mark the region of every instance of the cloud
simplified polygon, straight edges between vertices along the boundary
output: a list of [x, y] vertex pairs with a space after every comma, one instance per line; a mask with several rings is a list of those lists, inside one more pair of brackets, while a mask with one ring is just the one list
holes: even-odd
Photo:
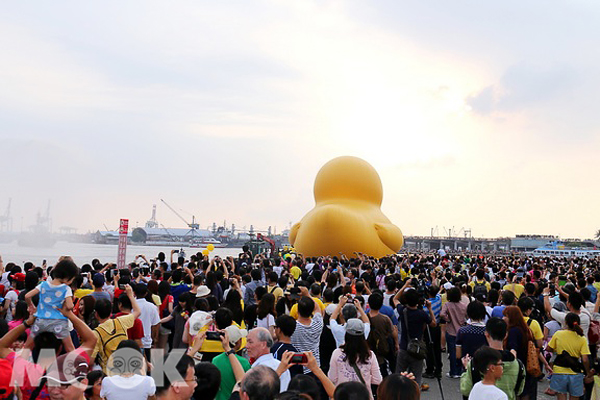
[[485, 115], [491, 114], [496, 108], [498, 103], [497, 96], [495, 92], [494, 86], [488, 86], [483, 89], [477, 93], [469, 96], [465, 99], [465, 103], [470, 106], [473, 111], [480, 114]]
[[466, 102], [476, 112], [483, 115], [487, 115], [498, 112], [522, 112], [532, 108], [538, 108], [555, 101], [562, 103], [567, 94], [575, 89], [579, 82], [579, 73], [572, 68], [568, 67], [557, 67], [549, 69], [532, 67], [527, 65], [513, 65], [505, 72], [498, 83], [486, 87], [474, 94], [467, 97]]
[[[419, 2], [410, 4], [392, 1], [365, 2], [271, 1], [221, 3], [189, 1], [166, 5], [156, 0], [123, 2], [109, 0], [100, 7], [92, 3], [70, 2], [65, 8], [39, 1], [35, 8], [13, 1], [0, 14], [0, 50], [4, 56], [0, 72], [0, 144], [2, 151], [3, 190], [15, 199], [15, 215], [33, 215], [50, 196], [56, 224], [95, 228], [124, 216], [143, 221], [161, 197], [175, 206], [196, 212], [203, 225], [226, 219], [239, 225], [287, 225], [312, 207], [312, 184], [319, 167], [336, 156], [349, 154], [364, 158], [380, 170], [390, 214], [412, 233], [428, 233], [431, 226], [447, 224], [454, 219], [484, 233], [522, 231], [521, 226], [550, 225], [534, 210], [542, 203], [544, 213], [574, 201], [543, 192], [545, 186], [576, 192], [582, 181], [564, 178], [594, 168], [599, 141], [596, 105], [600, 100], [599, 58], [593, 51], [599, 38], [596, 28], [600, 7], [591, 3], [547, 5], [538, 0], [528, 3]], [[587, 229], [599, 212], [578, 215], [572, 231]], [[171, 226], [181, 223], [167, 211], [161, 211], [161, 221]], [[561, 185], [554, 186], [553, 169], [560, 169]], [[586, 186], [585, 195], [593, 199], [597, 191]], [[509, 185], [524, 194], [517, 197]]]

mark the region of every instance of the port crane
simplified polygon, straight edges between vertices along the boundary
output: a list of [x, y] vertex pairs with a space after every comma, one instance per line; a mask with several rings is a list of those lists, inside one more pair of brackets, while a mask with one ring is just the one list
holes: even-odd
[[37, 220], [36, 225], [32, 226], [32, 230], [37, 231], [45, 231], [52, 232], [52, 220], [50, 217], [50, 208], [51, 202], [49, 199], [45, 214], [42, 215], [40, 211], [37, 214]]
[[168, 234], [170, 239], [174, 242], [176, 242], [178, 241], [177, 237], [170, 232], [163, 224], [160, 224], [160, 225], [164, 231]]
[[199, 224], [196, 222], [195, 217], [196, 216], [192, 215], [192, 222], [190, 223], [182, 216], [172, 207], [164, 200], [162, 198], [161, 201], [163, 203], [176, 215], [190, 228], [190, 231], [188, 231], [188, 235], [190, 232], [192, 237], [197, 236], [201, 236], [196, 232], [199, 228]]
[[8, 232], [12, 230], [12, 219], [10, 216], [11, 203], [12, 199], [10, 198], [9, 197], [8, 204], [5, 214], [0, 216], [0, 231], [4, 231], [5, 230]]
[[156, 219], [156, 204], [154, 204], [152, 210], [152, 215], [150, 219], [150, 220], [147, 221], [145, 225], [146, 228], [157, 228], [159, 224], [158, 223]]

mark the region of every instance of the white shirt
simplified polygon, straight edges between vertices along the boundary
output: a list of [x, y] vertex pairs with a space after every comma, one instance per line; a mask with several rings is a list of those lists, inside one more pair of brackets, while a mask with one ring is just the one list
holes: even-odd
[[114, 285], [110, 284], [105, 284], [102, 289], [103, 291], [108, 293], [111, 297], [111, 299], [114, 299], [114, 289], [115, 289]]
[[10, 288], [10, 282], [8, 279], [10, 272], [4, 272], [1, 277], [0, 282], [0, 284], [4, 285], [5, 288]]
[[508, 400], [508, 396], [500, 389], [493, 385], [487, 385], [479, 381], [473, 387], [469, 395], [468, 400]]
[[11, 289], [10, 290], [6, 295], [4, 300], [9, 302], [9, 306], [7, 310], [6, 319], [7, 323], [13, 320], [13, 316], [12, 311], [18, 300], [18, 295], [15, 290]]
[[[330, 323], [330, 328], [332, 332], [334, 338], [336, 342], [336, 347], [340, 347], [341, 345], [345, 343], [345, 337], [346, 331], [345, 324], [341, 325], [335, 320], [331, 318]], [[367, 339], [369, 335], [370, 331], [370, 323], [364, 323], [365, 328], [364, 333], [365, 339]]]
[[275, 319], [273, 315], [272, 314], [268, 314], [265, 318], [259, 319], [257, 319], [257, 327], [260, 327], [268, 329], [270, 327], [275, 325]]
[[160, 319], [157, 306], [153, 304], [146, 301], [146, 299], [137, 299], [137, 302], [140, 308], [141, 312], [139, 318], [142, 322], [143, 327], [144, 331], [144, 336], [141, 340], [143, 348], [151, 348], [152, 342], [152, 326], [156, 325], [160, 323]]
[[592, 317], [594, 315], [595, 305], [594, 303], [587, 301], [585, 303], [585, 308], [589, 313]]
[[396, 293], [388, 294], [387, 291], [383, 294], [384, 300], [384, 305], [389, 306], [393, 308], [396, 308], [392, 306], [390, 304], [390, 299], [395, 296]]
[[[580, 326], [582, 329], [585, 337], [587, 338], [588, 333], [590, 325], [590, 321], [591, 319], [589, 313], [585, 308], [581, 308], [579, 316], [580, 320]], [[565, 330], [567, 326], [565, 322], [565, 318], [568, 313], [569, 312], [565, 312], [557, 311], [554, 307], [551, 311], [551, 315], [553, 319], [560, 323]]]
[[102, 383], [100, 396], [109, 400], [128, 400], [137, 399], [144, 400], [156, 393], [156, 387], [154, 379], [149, 376], [144, 376], [136, 374], [130, 377], [124, 377], [117, 375], [103, 378]]
[[493, 308], [489, 306], [485, 306], [486, 312], [486, 316], [484, 320], [484, 323], [488, 323], [487, 322], [491, 316], [493, 311]]
[[[268, 367], [276, 371], [279, 366], [280, 362], [279, 360], [275, 359], [271, 353], [260, 356], [252, 365], [252, 369], [253, 368], [259, 365], [263, 365]], [[289, 370], [286, 370], [280, 377], [280, 393], [287, 391], [287, 389], [291, 379], [291, 376]]]
[[283, 267], [279, 266], [275, 266], [274, 268], [273, 266], [273, 271], [277, 273], [278, 277], [280, 277], [283, 270]]

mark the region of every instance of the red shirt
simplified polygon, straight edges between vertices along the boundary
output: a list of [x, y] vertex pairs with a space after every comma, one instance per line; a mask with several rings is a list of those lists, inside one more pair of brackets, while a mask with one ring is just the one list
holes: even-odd
[[[133, 327], [132, 327], [127, 330], [128, 338], [128, 339], [133, 340], [138, 340], [144, 337], [144, 331], [142, 322], [139, 318], [135, 320]], [[129, 315], [124, 313], [120, 312], [115, 315], [115, 317]]]
[[174, 299], [172, 295], [167, 295], [159, 307], [159, 315], [162, 319], [163, 318], [167, 315], [164, 315], [164, 310], [168, 308], [167, 307], [169, 303], [173, 303]]

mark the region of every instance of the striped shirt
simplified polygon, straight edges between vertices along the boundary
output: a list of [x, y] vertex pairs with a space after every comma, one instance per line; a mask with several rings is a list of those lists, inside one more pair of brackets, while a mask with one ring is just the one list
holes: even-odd
[[[437, 294], [436, 297], [427, 299], [431, 302], [432, 306], [432, 310], [435, 317], [437, 323], [441, 322], [440, 321], [440, 314], [442, 306], [442, 298], [440, 294]], [[423, 307], [424, 311], [428, 312], [428, 310], [426, 306]]]
[[[298, 349], [298, 352], [304, 352], [311, 351], [315, 357], [318, 365], [320, 366], [320, 355], [319, 350], [320, 338], [324, 324], [321, 314], [315, 313], [309, 326], [306, 326], [296, 321], [296, 328], [291, 338], [292, 345]], [[305, 367], [304, 372], [305, 374], [311, 371]]]

